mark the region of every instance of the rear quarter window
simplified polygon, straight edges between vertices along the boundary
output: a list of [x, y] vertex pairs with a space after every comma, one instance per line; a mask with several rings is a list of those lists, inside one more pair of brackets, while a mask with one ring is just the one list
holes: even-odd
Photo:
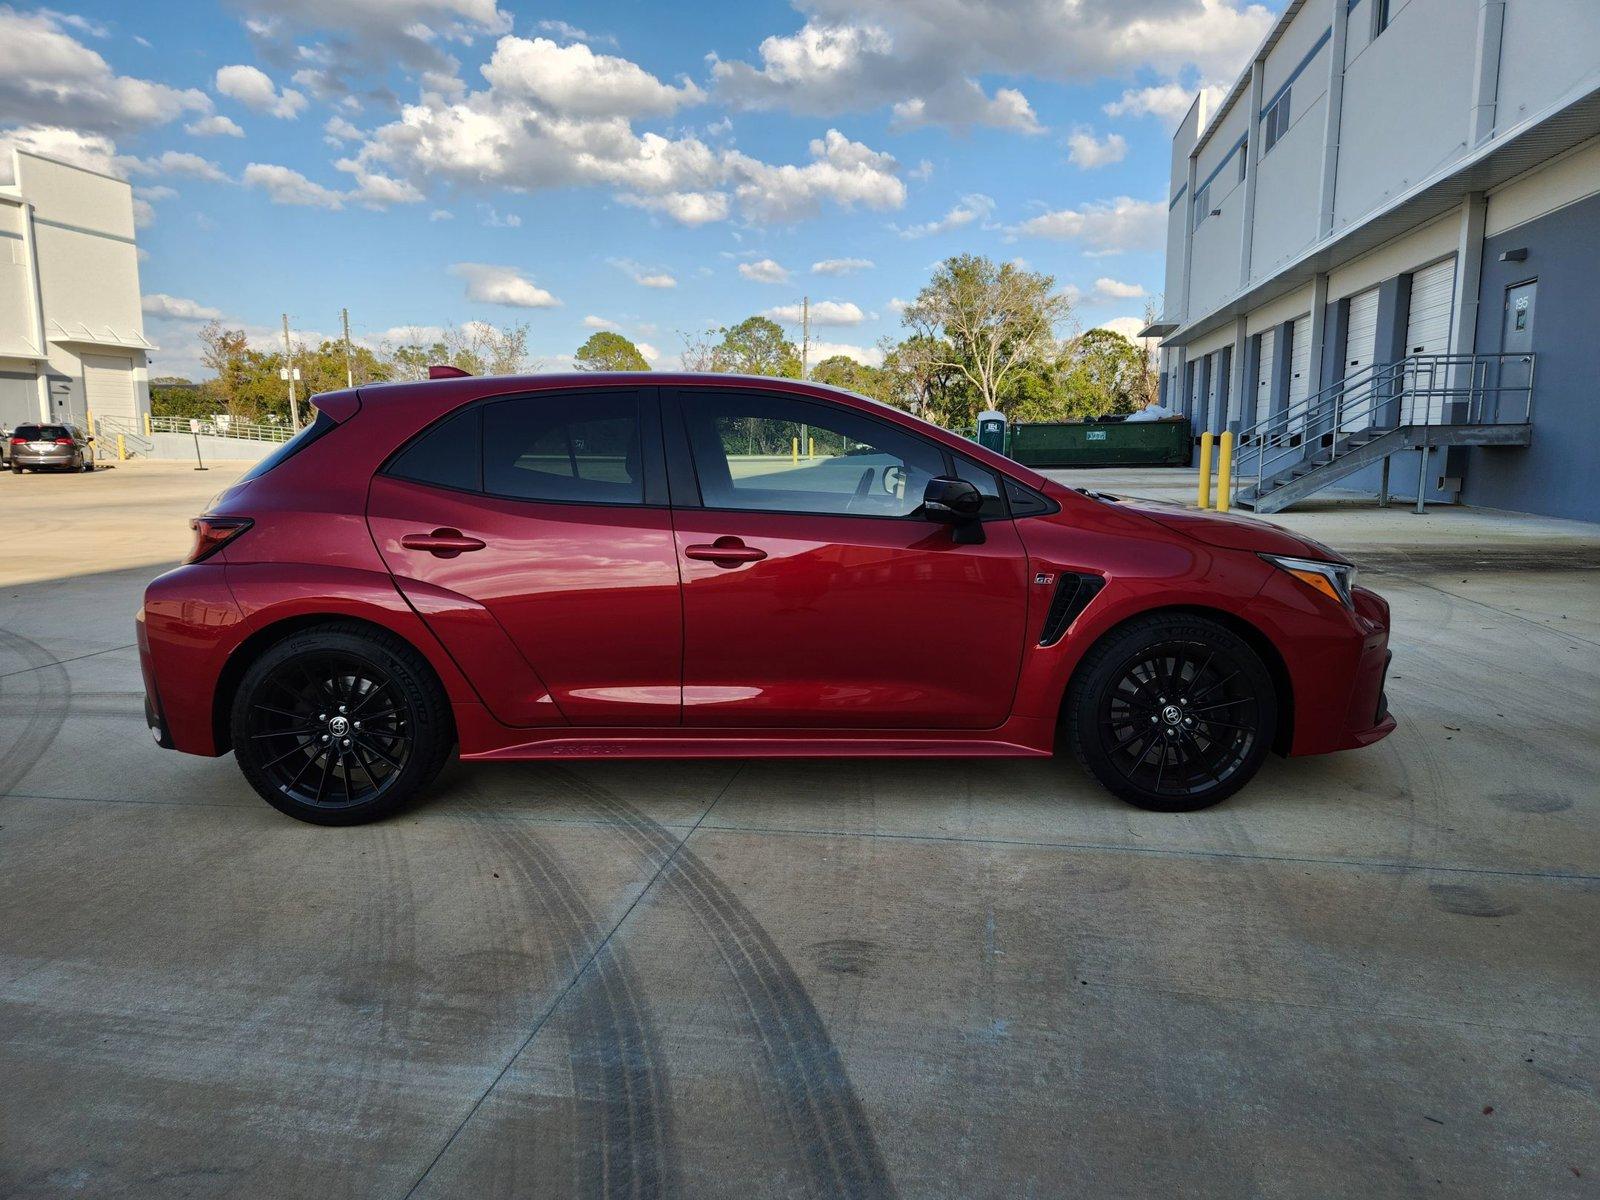
[[262, 459], [239, 480], [241, 484], [259, 478], [299, 453], [338, 426], [335, 421], [320, 412], [311, 424], [304, 427], [280, 447]]

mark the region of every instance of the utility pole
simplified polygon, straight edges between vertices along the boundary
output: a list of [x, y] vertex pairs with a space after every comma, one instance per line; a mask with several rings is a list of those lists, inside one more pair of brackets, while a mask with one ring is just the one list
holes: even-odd
[[807, 377], [809, 368], [808, 362], [809, 352], [809, 296], [804, 296], [802, 302], [802, 341], [801, 354], [803, 379]]
[[348, 308], [342, 308], [341, 313], [343, 336], [344, 353], [347, 371], [347, 387], [354, 388], [353, 373], [353, 361], [349, 327]]
[[286, 312], [283, 316], [283, 334], [285, 353], [285, 369], [287, 377], [289, 402], [291, 414], [291, 430], [298, 430], [300, 425], [295, 375], [290, 338], [288, 318]]

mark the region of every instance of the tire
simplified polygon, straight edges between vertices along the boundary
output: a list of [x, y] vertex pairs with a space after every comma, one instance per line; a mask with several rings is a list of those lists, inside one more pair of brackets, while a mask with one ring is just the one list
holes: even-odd
[[1270, 750], [1276, 731], [1278, 700], [1272, 676], [1256, 651], [1233, 631], [1204, 617], [1173, 614], [1140, 618], [1106, 636], [1088, 652], [1073, 678], [1064, 715], [1066, 737], [1080, 763], [1110, 791], [1141, 809], [1164, 812], [1188, 812], [1210, 807], [1235, 793], [1255, 775]]
[[417, 651], [395, 635], [355, 622], [335, 622], [292, 634], [267, 649], [245, 672], [232, 701], [230, 724], [236, 760], [247, 781], [269, 804], [291, 817], [321, 825], [354, 825], [382, 819], [411, 801], [431, 784], [449, 757], [455, 739], [448, 700], [430, 667]]
[[84, 459], [82, 466], [82, 470], [85, 472], [91, 472], [96, 469], [95, 462], [91, 459]]
[[12, 473], [19, 475], [23, 474], [24, 469], [20, 464], [13, 461], [10, 467]]

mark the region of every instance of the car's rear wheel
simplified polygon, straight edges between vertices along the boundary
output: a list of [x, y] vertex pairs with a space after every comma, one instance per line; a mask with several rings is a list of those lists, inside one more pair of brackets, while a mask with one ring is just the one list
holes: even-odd
[[1133, 621], [1092, 648], [1076, 673], [1066, 709], [1066, 736], [1080, 762], [1112, 792], [1139, 807], [1163, 812], [1192, 811], [1214, 805], [1234, 793], [1256, 775], [1275, 737], [1278, 706], [1272, 676], [1254, 649], [1242, 638], [1220, 624], [1201, 617], [1173, 613]]
[[275, 644], [247, 669], [232, 703], [231, 726], [235, 756], [246, 779], [269, 804], [298, 819], [325, 825], [357, 824], [386, 817], [426, 788], [444, 765], [454, 741], [447, 698], [427, 664], [415, 650], [393, 635], [354, 623], [336, 623], [296, 633]]

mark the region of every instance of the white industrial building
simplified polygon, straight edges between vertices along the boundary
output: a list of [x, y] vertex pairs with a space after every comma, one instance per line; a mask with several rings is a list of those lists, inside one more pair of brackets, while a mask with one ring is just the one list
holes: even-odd
[[155, 348], [144, 337], [132, 192], [128, 182], [18, 149], [0, 150], [0, 427], [41, 420], [84, 422], [90, 414], [106, 430], [139, 430], [149, 409], [147, 353]]
[[1160, 337], [1163, 396], [1194, 419], [1196, 432], [1234, 430], [1242, 442], [1236, 496], [1243, 505], [1270, 512], [1326, 487], [1425, 498], [1600, 520], [1600, 338], [1600, 4], [1592, 0], [1292, 0], [1214, 112], [1199, 96], [1173, 139], [1164, 313], [1145, 333]]

